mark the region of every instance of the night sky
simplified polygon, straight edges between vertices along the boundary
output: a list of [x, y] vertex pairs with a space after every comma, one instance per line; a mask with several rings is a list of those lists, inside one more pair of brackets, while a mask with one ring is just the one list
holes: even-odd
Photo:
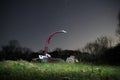
[[18, 40], [23, 47], [27, 47], [34, 51], [38, 51], [44, 48], [45, 44], [45, 41], [48, 35], [52, 32], [61, 30], [65, 30], [69, 33], [65, 34], [58, 34], [53, 37], [49, 46], [50, 51], [57, 47], [57, 48], [66, 49], [70, 49], [74, 50], [75, 49], [79, 49], [83, 47], [89, 42], [93, 41], [98, 37], [102, 36], [103, 35], [113, 37], [115, 36], [115, 31], [117, 27], [118, 21], [117, 16], [120, 9], [120, 0], [5, 0], [1, 0], [0, 3], [0, 7], [1, 12], [0, 17], [0, 46], [7, 44], [9, 40]]

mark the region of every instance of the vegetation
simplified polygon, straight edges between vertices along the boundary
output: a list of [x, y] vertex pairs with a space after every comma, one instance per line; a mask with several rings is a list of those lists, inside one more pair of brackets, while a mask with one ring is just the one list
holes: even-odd
[[116, 36], [118, 37], [118, 41], [120, 44], [120, 12], [119, 10], [118, 19], [118, 26], [116, 30]]
[[[81, 50], [63, 50], [59, 48], [57, 48], [51, 52], [48, 53], [54, 58], [57, 58], [61, 60], [65, 60], [70, 56], [75, 56], [76, 60], [78, 60], [78, 63], [73, 64], [63, 63], [40, 63], [39, 60], [40, 61], [38, 57], [39, 54], [42, 54], [42, 49], [41, 52], [34, 52], [29, 49], [24, 47], [24, 48], [20, 46], [19, 42], [16, 40], [10, 40], [8, 44], [3, 46], [2, 45], [2, 49], [0, 52], [0, 80], [120, 80], [120, 42], [118, 42], [115, 46], [111, 46], [112, 44], [112, 40], [106, 36], [100, 36], [102, 37], [98, 37], [95, 41], [85, 44], [87, 45]], [[119, 14], [119, 25], [117, 30], [116, 31], [117, 36], [119, 39], [120, 41], [120, 12]], [[39, 63], [35, 63], [36, 61], [37, 59], [38, 61]], [[32, 60], [35, 60], [35, 62], [32, 62]]]
[[0, 52], [0, 60], [18, 60], [22, 59], [25, 60], [29, 60], [29, 56], [32, 52], [29, 48], [23, 47], [21, 47], [19, 42], [16, 40], [10, 40], [8, 44], [3, 46], [2, 45], [2, 50]]
[[12, 61], [9, 60], [5, 61], [1, 61], [0, 64], [0, 79], [3, 80], [120, 80], [120, 67], [114, 66], [108, 66], [106, 65], [102, 66], [98, 66], [91, 64], [82, 64], [84, 63], [78, 64], [74, 64], [58, 63], [34, 63], [21, 60], [17, 61]]
[[[76, 59], [80, 62], [78, 63], [84, 62], [88, 63], [101, 64], [118, 65], [120, 65], [120, 44], [115, 45], [117, 46], [111, 47], [111, 45], [112, 41], [108, 38], [105, 36], [101, 36], [103, 37], [98, 38], [93, 42], [87, 44], [83, 49], [83, 51], [77, 50], [63, 50], [59, 48], [57, 48], [53, 51], [48, 53], [54, 58], [60, 58], [64, 60], [65, 60], [70, 56], [72, 55], [76, 57]], [[23, 60], [32, 61], [34, 57], [35, 58], [38, 58], [38, 55], [43, 53], [42, 52], [42, 50], [40, 54], [40, 52], [36, 52], [36, 53], [27, 48], [23, 48], [20, 46], [18, 41], [14, 40], [13, 40], [11, 41], [10, 41], [8, 45], [3, 46], [1, 51], [0, 52], [0, 58], [1, 62], [3, 60], [18, 60], [22, 59]]]

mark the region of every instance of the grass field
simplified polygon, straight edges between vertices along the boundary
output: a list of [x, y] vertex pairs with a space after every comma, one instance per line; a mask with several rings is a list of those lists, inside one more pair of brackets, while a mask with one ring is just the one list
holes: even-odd
[[0, 64], [0, 80], [120, 80], [120, 67], [116, 66], [98, 66], [90, 64], [82, 64], [84, 63], [79, 64], [75, 64], [61, 63], [34, 63], [21, 60], [17, 61], [12, 61], [9, 60], [5, 61], [1, 61]]

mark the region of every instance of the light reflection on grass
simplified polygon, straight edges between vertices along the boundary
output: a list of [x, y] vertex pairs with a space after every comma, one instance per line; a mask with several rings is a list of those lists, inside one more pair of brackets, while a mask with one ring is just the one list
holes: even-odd
[[7, 79], [12, 80], [61, 80], [65, 79], [70, 80], [120, 80], [119, 75], [120, 77], [120, 67], [114, 66], [99, 66], [88, 64], [82, 64], [84, 63], [79, 64], [75, 64], [59, 63], [32, 63], [25, 61], [22, 60], [18, 61], [4, 61], [0, 62], [0, 80], [9, 80]]

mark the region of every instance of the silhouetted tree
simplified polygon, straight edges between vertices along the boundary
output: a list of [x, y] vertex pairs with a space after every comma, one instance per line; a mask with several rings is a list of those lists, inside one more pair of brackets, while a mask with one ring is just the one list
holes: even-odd
[[117, 38], [118, 36], [119, 44], [120, 42], [120, 12], [119, 10], [118, 17], [118, 26], [116, 32]]
[[91, 54], [99, 54], [104, 52], [107, 48], [111, 47], [112, 41], [112, 40], [105, 36], [102, 36], [98, 38], [93, 42], [89, 43], [83, 48], [83, 51]]
[[32, 54], [32, 51], [30, 49], [26, 48], [22, 48], [17, 40], [10, 40], [8, 44], [9, 45], [6, 45], [2, 46], [2, 50], [0, 54], [1, 57], [2, 55], [2, 60], [15, 60], [22, 59], [26, 60], [30, 57], [28, 57], [31, 52]]
[[8, 45], [2, 46], [2, 54], [4, 54], [4, 58], [6, 59], [10, 59], [15, 60], [19, 57], [16, 57], [20, 55], [19, 53], [21, 52], [21, 49], [18, 41], [16, 40], [10, 40]]
[[52, 52], [48, 53], [53, 57], [58, 58], [60, 58], [64, 56], [63, 50], [60, 48], [55, 48]]
[[105, 52], [101, 57], [102, 59], [102, 63], [114, 65], [120, 65], [120, 44], [119, 44], [114, 47], [110, 48], [107, 50]]
[[22, 48], [21, 52], [22, 50], [21, 57], [22, 59], [30, 61], [30, 54], [34, 52], [32, 51], [28, 48], [25, 47], [23, 48]]
[[104, 53], [107, 49], [111, 47], [112, 41], [111, 39], [105, 36], [102, 36], [98, 38], [93, 42], [89, 43], [83, 48], [83, 53], [89, 53], [89, 55], [87, 55], [84, 57], [85, 61], [91, 61], [89, 62], [93, 61], [91, 62], [97, 62], [95, 63], [100, 62], [101, 62], [102, 57], [101, 57], [103, 53], [104, 55]]

